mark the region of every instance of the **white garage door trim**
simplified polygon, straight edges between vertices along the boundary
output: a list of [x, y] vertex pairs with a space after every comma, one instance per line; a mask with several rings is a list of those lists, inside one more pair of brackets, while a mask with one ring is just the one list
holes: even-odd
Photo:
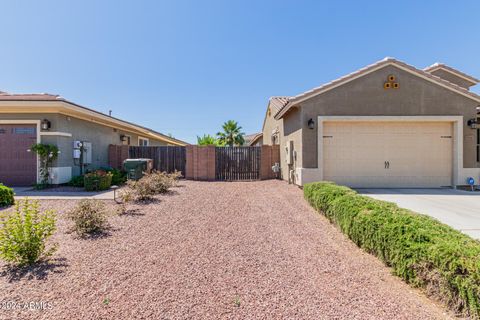
[[[41, 120], [13, 120], [15, 119], [4, 120], [0, 119], [0, 124], [15, 124], [13, 125], [20, 124], [35, 124], [36, 126], [37, 140], [36, 138], [37, 143], [41, 143], [40, 130], [40, 126]], [[37, 183], [40, 183], [39, 166], [39, 158], [37, 154]]]
[[449, 122], [453, 123], [453, 147], [452, 186], [459, 184], [459, 174], [463, 168], [463, 116], [318, 116], [318, 126], [317, 131], [318, 135], [317, 139], [318, 143], [318, 165], [316, 175], [316, 180], [323, 180], [323, 132], [324, 122], [329, 121], [342, 122], [340, 121], [351, 122], [367, 121], [378, 122]]

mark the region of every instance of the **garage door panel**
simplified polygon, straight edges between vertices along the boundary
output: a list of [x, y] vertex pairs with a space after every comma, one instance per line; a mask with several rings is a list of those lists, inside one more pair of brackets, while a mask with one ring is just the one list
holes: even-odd
[[[445, 122], [324, 122], [324, 146], [323, 150], [324, 162], [324, 179], [355, 187], [438, 187], [451, 185], [452, 181], [453, 141], [452, 143], [453, 124]], [[390, 166], [385, 168], [386, 160]]]
[[36, 125], [22, 124], [0, 125], [0, 150], [8, 152], [0, 152], [0, 182], [12, 186], [25, 186], [34, 184], [36, 181], [36, 168], [37, 162], [35, 153], [26, 151], [37, 141]]

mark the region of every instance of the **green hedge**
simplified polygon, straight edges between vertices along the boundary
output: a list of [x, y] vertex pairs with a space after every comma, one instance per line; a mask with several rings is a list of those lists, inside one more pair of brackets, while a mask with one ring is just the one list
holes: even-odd
[[110, 188], [112, 181], [112, 173], [108, 173], [104, 171], [97, 170], [97, 171], [90, 173], [85, 174], [84, 177], [84, 187], [86, 191], [95, 191], [106, 190]]
[[414, 286], [424, 288], [428, 294], [446, 303], [452, 310], [474, 318], [480, 318], [480, 242], [432, 218], [401, 208], [394, 204], [359, 195], [349, 188], [326, 182], [321, 182], [304, 185], [304, 195], [308, 202], [316, 209], [322, 213], [355, 243], [366, 251], [378, 257], [394, 270], [395, 274]]
[[13, 189], [10, 188], [0, 183], [0, 207], [9, 206], [14, 204], [14, 194]]

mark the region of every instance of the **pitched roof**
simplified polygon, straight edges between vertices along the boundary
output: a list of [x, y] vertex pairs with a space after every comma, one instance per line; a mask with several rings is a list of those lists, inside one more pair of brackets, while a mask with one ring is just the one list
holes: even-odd
[[45, 101], [66, 100], [58, 95], [54, 95], [46, 93], [42, 93], [22, 94], [11, 94], [6, 92], [0, 91], [0, 100], [9, 101], [15, 100], [16, 101], [36, 101], [40, 100]]
[[437, 70], [441, 69], [460, 77], [463, 78], [468, 81], [474, 85], [480, 83], [480, 80], [476, 78], [464, 73], [459, 70], [442, 63], [437, 62], [432, 65], [427, 67], [422, 70], [429, 73], [431, 73]]
[[250, 146], [256, 143], [259, 138], [263, 136], [263, 133], [261, 132], [252, 134], [248, 135], [245, 135], [245, 140], [249, 146]]
[[291, 97], [283, 96], [274, 96], [269, 99], [270, 105], [272, 109], [272, 110], [275, 114], [277, 112], [287, 104], [290, 98]]
[[275, 119], [280, 119], [292, 106], [317, 95], [325, 92], [373, 72], [389, 65], [394, 65], [399, 68], [437, 84], [474, 100], [480, 103], [480, 96], [466, 89], [441, 78], [423, 70], [418, 69], [394, 58], [386, 57], [384, 59], [337, 79], [310, 90], [288, 99], [288, 103], [279, 110], [275, 115]]
[[43, 102], [47, 101], [65, 103], [75, 108], [81, 112], [87, 112], [92, 113], [99, 117], [105, 120], [113, 120], [134, 128], [141, 131], [145, 131], [150, 134], [155, 138], [177, 145], [187, 145], [188, 143], [174, 138], [156, 131], [149, 128], [138, 125], [137, 124], [120, 119], [80, 105], [67, 100], [60, 96], [46, 93], [22, 94], [12, 94], [0, 91], [0, 101], [39, 101]]

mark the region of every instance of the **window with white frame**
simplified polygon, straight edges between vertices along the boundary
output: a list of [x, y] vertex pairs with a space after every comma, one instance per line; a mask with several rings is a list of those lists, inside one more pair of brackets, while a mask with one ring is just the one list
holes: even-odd
[[141, 146], [148, 146], [149, 144], [149, 139], [140, 137], [138, 139], [138, 145]]

